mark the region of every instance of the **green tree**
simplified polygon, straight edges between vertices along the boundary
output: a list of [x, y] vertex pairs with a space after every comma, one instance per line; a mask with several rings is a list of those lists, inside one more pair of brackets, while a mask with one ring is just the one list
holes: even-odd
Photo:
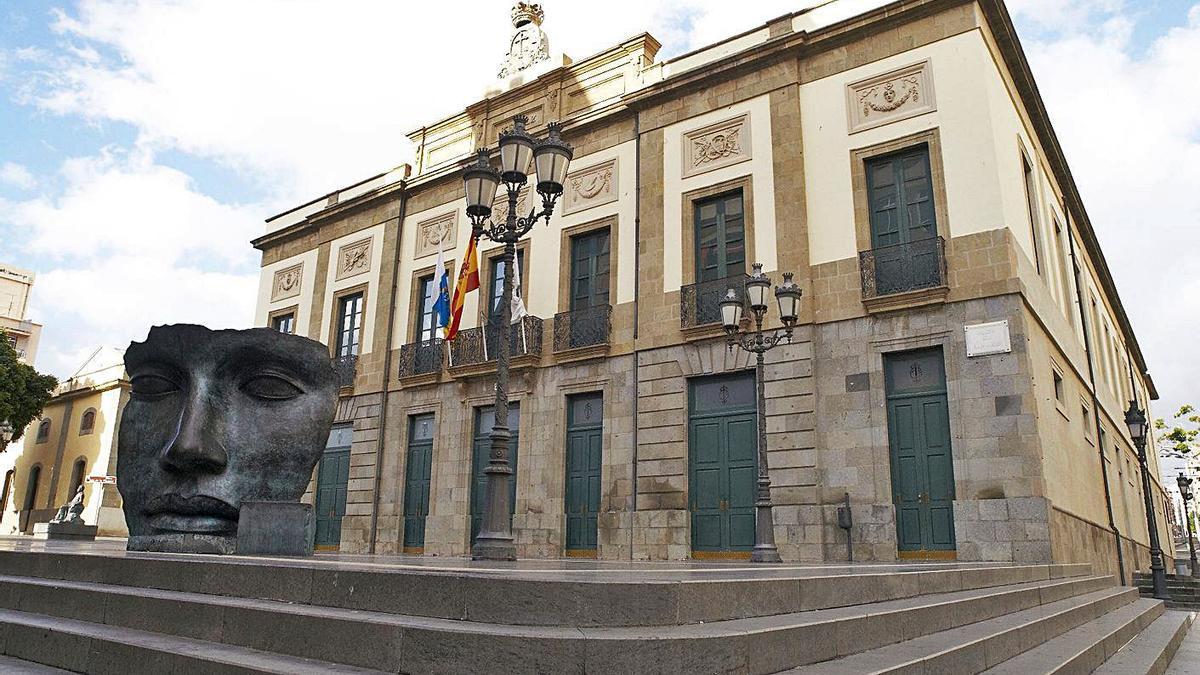
[[9, 341], [4, 331], [0, 330], [0, 423], [7, 421], [13, 428], [13, 441], [18, 440], [28, 425], [40, 416], [43, 408], [50, 398], [58, 383], [55, 377], [39, 373], [30, 365], [20, 362], [15, 348]]
[[1200, 449], [1200, 416], [1193, 405], [1185, 404], [1180, 407], [1169, 422], [1161, 418], [1155, 420], [1154, 424], [1160, 450], [1163, 454], [1171, 456], [1191, 456], [1196, 450]]

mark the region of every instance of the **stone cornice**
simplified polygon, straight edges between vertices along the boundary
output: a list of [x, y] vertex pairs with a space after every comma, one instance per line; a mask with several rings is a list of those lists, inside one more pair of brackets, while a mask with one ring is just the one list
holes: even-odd
[[351, 212], [374, 205], [379, 201], [395, 196], [403, 197], [407, 187], [407, 181], [401, 180], [330, 206], [292, 225], [270, 232], [251, 240], [252, 245], [260, 251], [288, 241], [307, 232], [311, 227], [329, 219], [344, 216]]

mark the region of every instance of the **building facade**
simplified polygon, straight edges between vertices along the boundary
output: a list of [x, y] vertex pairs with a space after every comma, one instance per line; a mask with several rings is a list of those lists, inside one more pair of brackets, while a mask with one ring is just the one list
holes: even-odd
[[0, 263], [0, 330], [17, 351], [18, 357], [27, 364], [33, 364], [36, 353], [42, 326], [28, 319], [29, 301], [35, 277], [34, 273]]
[[[848, 499], [854, 516], [849, 539], [857, 561], [915, 557], [1005, 561], [1088, 561], [1115, 572], [1118, 547], [1127, 570], [1146, 568], [1148, 539], [1136, 457], [1122, 420], [1127, 401], [1157, 398], [1147, 368], [1005, 9], [999, 0], [834, 1], [817, 4], [695, 52], [657, 61], [658, 41], [644, 33], [589, 58], [572, 61], [541, 48], [505, 61], [505, 80], [463, 112], [411, 132], [415, 161], [277, 216], [254, 244], [263, 254], [256, 323], [321, 339], [349, 368], [333, 434], [308, 496], [317, 504], [318, 546], [383, 553], [465, 554], [478, 527], [493, 387], [500, 249], [480, 241], [481, 290], [467, 297], [463, 333], [450, 345], [431, 327], [437, 253], [456, 271], [469, 241], [460, 171], [478, 148], [490, 147], [520, 113], [535, 133], [559, 119], [575, 152], [565, 192], [548, 224], [539, 224], [518, 247], [521, 287], [530, 316], [512, 326], [513, 527], [520, 557], [588, 556], [615, 559], [745, 558], [753, 541], [755, 404], [753, 360], [726, 347], [716, 302], [759, 261], [775, 280], [790, 270], [805, 294], [793, 341], [767, 354], [765, 411], [776, 542], [785, 561], [845, 560], [848, 534], [837, 526], [837, 509]], [[545, 44], [540, 8], [519, 3], [514, 10], [514, 48]], [[1153, 502], [1164, 525], [1166, 502], [1152, 458]]]
[[98, 526], [99, 536], [127, 536], [120, 495], [115, 484], [117, 431], [121, 413], [128, 400], [129, 386], [124, 374], [123, 350], [100, 348], [68, 379], [62, 382], [44, 408], [41, 417], [26, 429], [19, 452], [11, 454], [10, 467], [5, 472], [0, 500], [0, 534], [32, 534], [34, 524], [48, 522], [62, 505], [70, 501], [79, 486], [84, 486], [84, 522]]

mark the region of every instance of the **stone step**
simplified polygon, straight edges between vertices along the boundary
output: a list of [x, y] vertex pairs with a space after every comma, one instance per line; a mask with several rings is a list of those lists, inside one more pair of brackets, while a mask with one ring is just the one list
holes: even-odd
[[1136, 594], [1126, 588], [1112, 587], [1081, 596], [1068, 598], [955, 628], [934, 633], [824, 663], [815, 664], [787, 671], [795, 675], [834, 675], [900, 673], [943, 673], [968, 674], [981, 672], [1082, 624], [1137, 600]]
[[337, 672], [344, 673], [373, 673], [378, 672], [309, 659], [303, 659], [234, 646], [76, 620], [0, 609], [0, 627], [5, 633], [4, 650], [7, 656], [80, 673], [125, 675], [132, 672], [157, 673], [252, 673], [311, 674]]
[[1033, 673], [1051, 675], [1082, 674], [1091, 673], [1156, 619], [1165, 611], [1161, 601], [1139, 598], [1133, 602], [1059, 635], [984, 672], [988, 675], [1029, 675]]
[[0, 673], [7, 675], [69, 675], [70, 671], [10, 657], [0, 656]]
[[1044, 565], [945, 564], [830, 566], [729, 567], [661, 570], [624, 567], [579, 568], [550, 561], [545, 569], [506, 570], [477, 568], [464, 561], [461, 568], [439, 561], [402, 566], [289, 558], [262, 558], [130, 553], [95, 555], [47, 551], [0, 551], [0, 574], [123, 585], [164, 590], [261, 599], [434, 618], [539, 626], [648, 626], [677, 625], [764, 616], [877, 602], [934, 593], [984, 588], [1091, 574], [1088, 564]]
[[1165, 672], [1165, 675], [1195, 675], [1200, 668], [1200, 621], [1193, 620], [1192, 626], [1182, 640], [1170, 664]]
[[1161, 675], [1167, 668], [1192, 624], [1194, 619], [1194, 614], [1189, 612], [1166, 611], [1095, 671], [1096, 675]]
[[177, 637], [396, 672], [424, 672], [450, 666], [456, 672], [642, 672], [659, 668], [666, 672], [770, 672], [826, 660], [1056, 602], [1077, 600], [1099, 610], [1135, 598], [1135, 589], [1115, 587], [1113, 577], [1095, 576], [1030, 582], [999, 587], [918, 596], [860, 605], [685, 625], [650, 627], [524, 626], [423, 617], [253, 599], [82, 582], [0, 576], [0, 604], [29, 616], [48, 615], [106, 625], [116, 630], [151, 631]]

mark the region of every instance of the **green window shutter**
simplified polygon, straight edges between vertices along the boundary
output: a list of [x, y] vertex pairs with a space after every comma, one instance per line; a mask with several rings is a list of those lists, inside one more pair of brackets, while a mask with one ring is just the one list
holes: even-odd
[[877, 248], [927, 239], [937, 235], [936, 217], [929, 159], [927, 145], [913, 150], [868, 160], [866, 164], [872, 247]]

